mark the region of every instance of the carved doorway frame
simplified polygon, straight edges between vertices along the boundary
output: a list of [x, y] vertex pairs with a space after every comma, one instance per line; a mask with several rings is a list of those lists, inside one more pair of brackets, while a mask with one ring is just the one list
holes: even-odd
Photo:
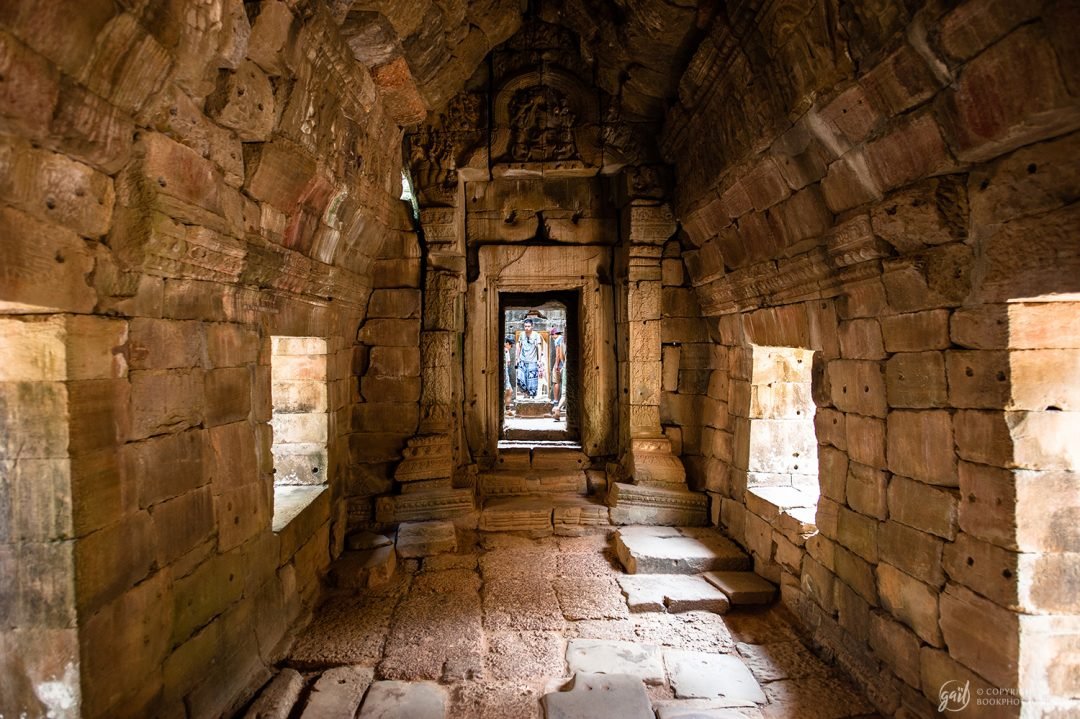
[[473, 456], [483, 469], [493, 465], [497, 456], [500, 430], [502, 393], [502, 313], [500, 295], [572, 292], [577, 294], [578, 338], [577, 358], [579, 369], [578, 429], [582, 451], [592, 457], [612, 455], [617, 451], [618, 412], [617, 407], [613, 289], [610, 280], [611, 248], [595, 246], [540, 246], [486, 245], [478, 249], [478, 277], [469, 283], [466, 293], [466, 323], [464, 357], [465, 379], [465, 433]]

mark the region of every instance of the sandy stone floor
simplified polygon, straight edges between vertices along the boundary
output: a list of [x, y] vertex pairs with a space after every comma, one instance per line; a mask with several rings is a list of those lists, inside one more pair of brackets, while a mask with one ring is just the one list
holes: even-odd
[[[297, 639], [287, 664], [306, 673], [341, 665], [371, 666], [377, 680], [438, 681], [447, 691], [446, 716], [458, 719], [537, 719], [543, 716], [540, 697], [567, 685], [571, 672], [567, 660], [568, 643], [577, 639], [620, 640], [655, 646], [671, 657], [679, 650], [736, 656], [749, 668], [768, 701], [761, 706], [715, 716], [776, 717], [815, 719], [876, 716], [867, 700], [837, 670], [822, 662], [803, 646], [781, 608], [735, 610], [724, 616], [706, 612], [630, 614], [615, 578], [622, 574], [606, 535], [535, 539], [499, 534], [478, 534], [457, 553], [404, 561], [392, 582], [364, 593], [332, 593], [326, 597], [309, 628]], [[694, 700], [678, 700], [669, 677], [646, 687], [655, 710]]]

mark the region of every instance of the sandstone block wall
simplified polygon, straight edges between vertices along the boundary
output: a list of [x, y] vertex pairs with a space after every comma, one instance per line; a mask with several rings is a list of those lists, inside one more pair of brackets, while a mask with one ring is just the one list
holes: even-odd
[[[1077, 178], [1073, 168], [1080, 124], [1076, 54], [1060, 28], [1076, 18], [1074, 3], [1003, 4], [973, 0], [951, 7], [935, 3], [859, 5], [836, 17], [815, 2], [786, 2], [765, 12], [747, 3], [713, 26], [682, 78], [679, 104], [668, 117], [663, 143], [677, 168], [679, 211], [689, 244], [683, 257], [715, 343], [703, 442], [707, 486], [719, 499], [713, 518], [753, 551], [758, 570], [781, 581], [782, 594], [822, 646], [859, 678], [884, 713], [930, 716], [945, 680], [971, 681], [971, 689], [1013, 689], [1031, 714], [1076, 711], [1071, 646], [1080, 626], [1067, 575], [1075, 570], [1073, 533], [1060, 519], [1078, 511], [1074, 438], [1080, 423], [1071, 397], [1078, 378], [1073, 347], [1080, 257], [1075, 251]], [[815, 508], [774, 490], [747, 492], [740, 463], [752, 434], [752, 344], [811, 349], [820, 496]], [[981, 706], [971, 716], [1017, 716], [1018, 706]], [[1050, 500], [1022, 496], [1039, 485]], [[760, 79], [750, 86], [737, 80], [748, 72]]]
[[[388, 237], [412, 229], [400, 196], [400, 128], [367, 64], [357, 62], [338, 28], [342, 20], [321, 4], [219, 0], [201, 3], [58, 2], [6, 2], [0, 12], [0, 337], [4, 358], [0, 420], [9, 439], [0, 456], [0, 563], [10, 580], [0, 594], [2, 673], [11, 681], [0, 694], [0, 713], [86, 717], [215, 716], [228, 712], [265, 678], [281, 641], [315, 599], [321, 573], [343, 542], [353, 406], [358, 403], [351, 342], [366, 313], [373, 275], [409, 275], [409, 268], [379, 254]], [[318, 443], [322, 452], [302, 453], [308, 473], [316, 466], [329, 488], [292, 522], [274, 532], [274, 470], [289, 475], [288, 457], [274, 454], [275, 438], [296, 448]], [[283, 387], [272, 366], [271, 338], [317, 338], [320, 383], [289, 388], [287, 405], [319, 414], [316, 428], [302, 412], [271, 424], [274, 401]]]

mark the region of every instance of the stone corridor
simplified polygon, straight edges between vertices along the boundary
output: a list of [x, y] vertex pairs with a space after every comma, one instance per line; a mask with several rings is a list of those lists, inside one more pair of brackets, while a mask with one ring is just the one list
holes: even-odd
[[[284, 662], [285, 669], [265, 693], [275, 704], [257, 698], [250, 719], [285, 717], [299, 687], [298, 671], [306, 684], [295, 710], [305, 719], [348, 719], [359, 705], [361, 717], [504, 719], [538, 719], [544, 716], [540, 698], [564, 688], [576, 672], [633, 674], [638, 686], [660, 719], [832, 719], [879, 716], [843, 672], [809, 652], [793, 617], [780, 606], [734, 607], [724, 615], [701, 609], [669, 613], [660, 608], [630, 612], [617, 580], [625, 575], [613, 548], [612, 530], [579, 537], [530, 538], [501, 533], [459, 532], [458, 551], [405, 560], [390, 580], [368, 591], [334, 590], [327, 595]], [[761, 693], [755, 702], [755, 687], [735, 689], [694, 663], [730, 656], [748, 668]], [[441, 710], [402, 709], [417, 697], [388, 700], [372, 681], [417, 684], [438, 700]], [[322, 676], [348, 676], [347, 700], [332, 712], [318, 688]], [[641, 719], [641, 712], [615, 713], [606, 695], [592, 716]], [[731, 681], [737, 673], [725, 666], [720, 674]], [[549, 718], [583, 716], [578, 714], [548, 714]], [[692, 680], [705, 681], [705, 694]], [[369, 703], [359, 702], [366, 689]]]
[[[584, 696], [613, 697], [600, 716], [885, 717], [892, 719], [1072, 719], [1080, 710], [1080, 0], [0, 0], [0, 719], [233, 719], [261, 700], [286, 719], [323, 717], [338, 700], [369, 718], [408, 715], [570, 718]], [[652, 663], [647, 674], [577, 671], [631, 657]], [[732, 566], [700, 566], [691, 549], [707, 537]], [[718, 688], [752, 707], [686, 707]], [[723, 591], [771, 598], [766, 611], [742, 607]], [[626, 549], [630, 536], [665, 549], [655, 556]]]

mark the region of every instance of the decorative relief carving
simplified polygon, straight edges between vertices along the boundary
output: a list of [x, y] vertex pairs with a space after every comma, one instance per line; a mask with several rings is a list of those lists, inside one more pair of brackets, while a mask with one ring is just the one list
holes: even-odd
[[511, 131], [510, 155], [513, 160], [524, 162], [566, 160], [578, 156], [573, 131], [576, 118], [564, 94], [551, 87], [539, 85], [518, 90], [511, 99], [509, 107]]

